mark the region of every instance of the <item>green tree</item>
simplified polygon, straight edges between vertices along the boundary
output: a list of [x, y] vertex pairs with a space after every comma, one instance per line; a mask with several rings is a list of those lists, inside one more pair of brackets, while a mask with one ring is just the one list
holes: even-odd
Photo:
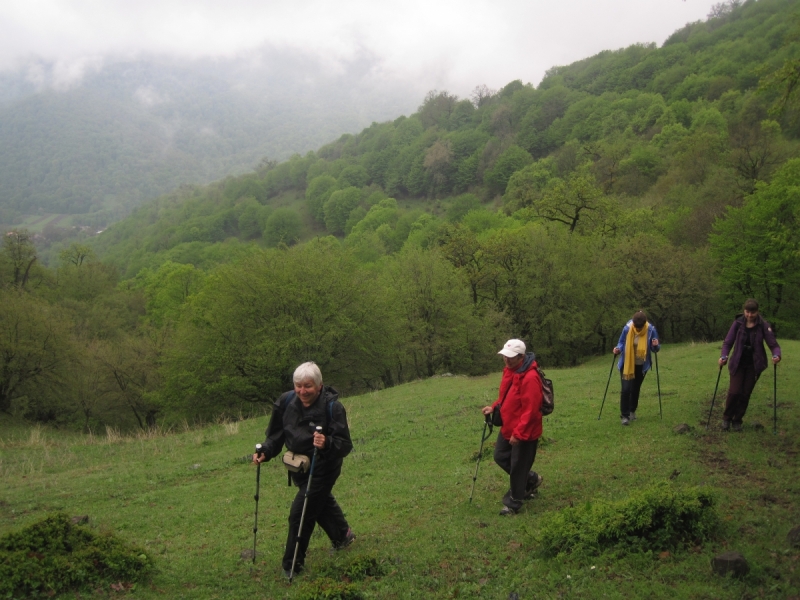
[[275, 210], [267, 219], [265, 224], [263, 237], [265, 242], [268, 246], [274, 247], [280, 244], [293, 245], [298, 242], [302, 233], [302, 223], [300, 215], [294, 210], [287, 207], [283, 207]]
[[109, 411], [115, 422], [125, 421], [120, 413], [129, 411], [134, 418], [135, 426], [142, 430], [157, 426], [157, 417], [163, 412], [159, 391], [162, 387], [162, 372], [160, 368], [167, 338], [165, 332], [147, 327], [134, 334], [122, 336], [112, 344], [106, 342], [97, 344], [96, 357], [104, 367], [108, 381], [107, 388], [111, 404]]
[[454, 198], [453, 199], [447, 209], [447, 220], [453, 223], [457, 223], [469, 212], [480, 207], [481, 203], [479, 198], [473, 194], [463, 194]]
[[90, 246], [76, 242], [70, 244], [70, 246], [59, 253], [59, 258], [63, 264], [70, 264], [78, 267], [82, 266], [85, 261], [90, 261], [94, 259], [95, 255], [94, 251]]
[[574, 232], [580, 224], [588, 228], [595, 227], [603, 223], [610, 208], [609, 199], [605, 197], [592, 176], [578, 171], [565, 180], [558, 178], [554, 178], [550, 180], [546, 189], [540, 198], [534, 197], [529, 208], [521, 210], [518, 214], [524, 218], [533, 217], [549, 221], [562, 223], [568, 226], [570, 232]]
[[263, 206], [253, 199], [245, 204], [238, 218], [238, 228], [240, 237], [244, 240], [257, 239], [261, 237], [266, 220], [273, 210], [271, 206]]
[[184, 306], [188, 299], [201, 288], [205, 277], [204, 273], [192, 265], [175, 263], [168, 260], [161, 265], [155, 272], [145, 269], [137, 275], [137, 287], [143, 290], [146, 300], [147, 319], [151, 324], [160, 329], [177, 321]]
[[365, 167], [358, 165], [350, 165], [343, 169], [338, 178], [338, 187], [342, 189], [349, 187], [354, 187], [361, 188], [365, 186], [369, 183], [369, 174]]
[[513, 174], [522, 169], [533, 162], [531, 155], [527, 151], [516, 145], [512, 145], [499, 155], [493, 166], [484, 174], [484, 181], [492, 194], [503, 194], [506, 190], [509, 181]]
[[323, 224], [325, 219], [324, 212], [324, 206], [332, 194], [337, 188], [337, 180], [332, 176], [327, 174], [323, 174], [316, 177], [309, 182], [305, 195], [309, 211], [316, 221]]
[[720, 276], [724, 292], [732, 311], [738, 310], [743, 300], [749, 296], [758, 299], [763, 311], [777, 325], [790, 325], [795, 331], [800, 321], [796, 316], [784, 313], [782, 309], [788, 296], [797, 293], [800, 282], [800, 184], [800, 159], [794, 159], [787, 162], [775, 175], [771, 184], [759, 184], [753, 195], [747, 198], [741, 208], [729, 207], [724, 217], [716, 222], [711, 237], [711, 248], [721, 267]]
[[329, 232], [336, 235], [341, 235], [345, 233], [345, 227], [350, 214], [361, 202], [361, 189], [354, 187], [349, 187], [342, 190], [339, 190], [332, 193], [324, 206], [325, 222], [326, 227]]
[[484, 372], [488, 368], [487, 357], [494, 357], [495, 347], [504, 333], [497, 326], [502, 320], [497, 315], [481, 314], [475, 311], [465, 280], [438, 252], [408, 248], [389, 261], [384, 270], [383, 287], [391, 292], [397, 344], [385, 345], [385, 351], [393, 358], [396, 381], [404, 381], [418, 377], [429, 377], [443, 371], [460, 372]]
[[[61, 310], [25, 292], [15, 289], [0, 289], [0, 412], [11, 413], [17, 402], [22, 402], [19, 407], [24, 414], [39, 396], [46, 396], [59, 382], [67, 370], [72, 351], [70, 339], [69, 320]], [[40, 403], [35, 417], [46, 418], [50, 411]]]
[[379, 376], [382, 370], [379, 346], [383, 348], [385, 319], [376, 300], [374, 283], [333, 237], [284, 250], [259, 251], [234, 264], [222, 266], [209, 275], [202, 290], [192, 298], [165, 364], [165, 398], [172, 410], [182, 414], [214, 416], [226, 411], [235, 411], [252, 403], [268, 403], [291, 385], [291, 372], [301, 361], [312, 360], [318, 363], [327, 381], [350, 387]]
[[509, 180], [503, 200], [505, 213], [511, 214], [523, 208], [529, 207], [542, 198], [550, 179], [554, 177], [552, 160], [544, 158], [514, 173]]
[[3, 245], [0, 260], [3, 266], [5, 283], [21, 288], [25, 287], [33, 273], [34, 266], [38, 258], [31, 233], [25, 229], [7, 231], [3, 238]]

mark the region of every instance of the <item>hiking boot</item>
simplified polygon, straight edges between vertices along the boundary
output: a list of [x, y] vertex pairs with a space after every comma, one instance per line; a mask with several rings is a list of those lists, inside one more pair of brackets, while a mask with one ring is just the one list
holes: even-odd
[[731, 426], [731, 422], [727, 420], [723, 420], [722, 425], [722, 430], [725, 431], [729, 431]]
[[341, 550], [346, 548], [352, 544], [355, 541], [356, 537], [352, 531], [349, 527], [344, 539], [340, 542], [333, 544], [333, 550]]
[[511, 516], [517, 514], [518, 511], [512, 508], [505, 506], [499, 513], [499, 515], [504, 516]]
[[637, 419], [636, 414], [633, 410], [630, 414], [629, 420], [632, 421]]
[[742, 423], [732, 423], [731, 427], [732, 431], [737, 432], [741, 432], [743, 427]]
[[[304, 569], [303, 565], [295, 565], [293, 577], [298, 575], [302, 573]], [[289, 579], [291, 574], [291, 570], [289, 569], [283, 569], [282, 571], [285, 578]]]
[[621, 419], [621, 424], [624, 426], [628, 426], [630, 422], [629, 418], [623, 416]]
[[543, 480], [542, 476], [537, 474], [536, 478], [535, 480], [529, 479], [528, 484], [525, 491], [524, 499], [530, 499], [534, 497], [537, 493], [538, 488], [542, 484]]

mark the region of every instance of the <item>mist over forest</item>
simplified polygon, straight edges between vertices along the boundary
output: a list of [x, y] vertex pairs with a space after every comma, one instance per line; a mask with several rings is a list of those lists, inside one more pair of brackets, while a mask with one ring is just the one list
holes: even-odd
[[[439, 89], [417, 96], [414, 112], [399, 114], [280, 161], [263, 159], [255, 168], [205, 184], [186, 185], [142, 204], [98, 236], [50, 241], [45, 265], [40, 234], [20, 227], [4, 235], [0, 271], [0, 411], [33, 421], [93, 430], [105, 426], [134, 429], [259, 412], [290, 384], [291, 372], [300, 361], [314, 360], [345, 395], [447, 373], [479, 375], [498, 369], [496, 348], [511, 336], [526, 340], [544, 367], [573, 365], [612, 349], [622, 326], [635, 310], [644, 309], [665, 344], [721, 339], [746, 297], [756, 297], [780, 339], [800, 336], [800, 44], [800, 16], [790, 0], [732, 0], [715, 5], [707, 19], [677, 30], [662, 46], [638, 44], [551, 69], [537, 86], [515, 79], [497, 90], [478, 84], [467, 98]], [[174, 109], [152, 92], [150, 109], [166, 122]], [[114, 70], [119, 80], [113, 87], [122, 97], [139, 89]], [[132, 82], [156, 81], [133, 72]], [[316, 121], [303, 121], [309, 137]], [[142, 146], [142, 160], [155, 158]]]
[[104, 226], [130, 212], [133, 207], [186, 184], [204, 184], [223, 177], [253, 170], [263, 160], [284, 160], [295, 153], [306, 153], [346, 132], [354, 133], [371, 123], [412, 111], [424, 90], [376, 75], [374, 58], [362, 56], [334, 67], [301, 52], [267, 48], [235, 58], [186, 60], [155, 57], [90, 63], [72, 73], [61, 73], [55, 63], [30, 59], [13, 71], [0, 73], [0, 189], [4, 190], [0, 207], [0, 224], [16, 225], [28, 216], [49, 214], [76, 215], [63, 224]]

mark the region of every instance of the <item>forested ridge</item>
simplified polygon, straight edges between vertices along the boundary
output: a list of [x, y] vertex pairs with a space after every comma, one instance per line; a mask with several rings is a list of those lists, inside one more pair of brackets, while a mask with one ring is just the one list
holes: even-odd
[[415, 114], [378, 124], [281, 163], [265, 161], [256, 171], [203, 186], [188, 186], [145, 205], [86, 245], [74, 244], [63, 250], [58, 268], [44, 268], [26, 231], [4, 237], [3, 300], [4, 344], [27, 349], [14, 355], [0, 390], [0, 409], [41, 420], [141, 427], [186, 418], [209, 418], [262, 406], [287, 387], [292, 369], [302, 360], [316, 360], [328, 380], [345, 391], [383, 387], [444, 372], [478, 374], [497, 368], [496, 348], [510, 336], [528, 340], [544, 366], [575, 364], [586, 356], [609, 351], [630, 314], [643, 307], [666, 343], [720, 339], [746, 297], [756, 297], [781, 338], [798, 336], [800, 165], [797, 84], [800, 73], [797, 8], [789, 0], [732, 1], [716, 5], [708, 19], [679, 29], [661, 48], [646, 44], [604, 53], [565, 67], [554, 67], [537, 87], [516, 80], [496, 91], [480, 86], [465, 100], [444, 91], [429, 92]]

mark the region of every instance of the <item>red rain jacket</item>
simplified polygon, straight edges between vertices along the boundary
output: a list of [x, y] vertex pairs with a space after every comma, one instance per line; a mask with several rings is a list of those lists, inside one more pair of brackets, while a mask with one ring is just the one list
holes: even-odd
[[542, 397], [541, 382], [537, 369], [537, 364], [534, 360], [524, 372], [520, 373], [504, 368], [498, 399], [492, 406], [495, 406], [502, 402], [501, 413], [503, 424], [501, 428], [501, 433], [505, 439], [510, 440], [511, 436], [523, 441], [534, 441], [542, 435], [542, 418], [541, 409]]

